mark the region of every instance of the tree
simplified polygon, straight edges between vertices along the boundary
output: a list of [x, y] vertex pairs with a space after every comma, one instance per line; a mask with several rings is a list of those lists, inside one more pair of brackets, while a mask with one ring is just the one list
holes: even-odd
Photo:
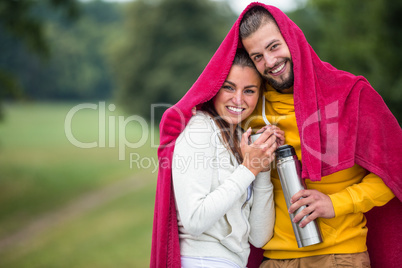
[[[119, 4], [100, 1], [93, 1], [80, 4], [81, 16], [72, 22], [68, 21], [59, 16], [55, 16], [46, 23], [46, 32], [51, 54], [51, 58], [42, 65], [33, 59], [27, 63], [18, 66], [22, 73], [25, 93], [33, 99], [60, 100], [79, 100], [84, 101], [109, 99], [113, 88], [111, 75], [106, 62], [106, 47], [109, 42], [113, 42], [112, 38], [119, 28], [122, 16]], [[44, 16], [49, 17], [49, 10], [44, 10]]]
[[55, 10], [46, 5], [39, 5], [32, 7], [35, 18], [41, 21], [41, 35], [43, 39], [43, 44], [35, 49], [31, 49], [17, 37], [0, 34], [0, 49], [5, 53], [0, 53], [0, 67], [14, 75], [15, 79], [8, 79], [10, 85], [12, 81], [20, 91], [13, 90], [28, 99], [37, 100], [77, 100], [86, 101], [110, 99], [113, 83], [110, 71], [106, 62], [106, 47], [113, 41], [122, 21], [121, 5], [117, 3], [110, 3], [97, 0], [88, 2], [77, 2], [80, 16], [72, 20], [65, 16], [63, 10]]
[[[129, 112], [149, 117], [151, 104], [163, 103], [171, 105], [178, 101], [191, 86], [199, 75], [236, 19], [234, 14], [226, 3], [213, 2], [206, 0], [170, 0], [152, 1], [138, 0], [132, 3], [126, 14], [126, 29], [125, 38], [119, 45], [115, 47], [111, 59], [112, 67], [116, 76], [118, 87], [117, 99]], [[160, 117], [163, 109], [158, 111], [156, 117]]]
[[[76, 0], [45, 0], [41, 1], [29, 0], [8, 0], [0, 2], [0, 31], [1, 49], [0, 56], [3, 58], [2, 61], [10, 64], [15, 54], [12, 53], [16, 51], [15, 45], [19, 46], [23, 44], [31, 51], [45, 58], [49, 56], [49, 48], [44, 35], [43, 19], [36, 15], [38, 6], [48, 6], [64, 13], [66, 17], [71, 18], [76, 17], [79, 11]], [[5, 69], [9, 66], [0, 66], [0, 101], [6, 96], [18, 96], [22, 95], [22, 86], [17, 82], [16, 75]], [[2, 115], [0, 109], [0, 116]]]
[[48, 55], [49, 48], [45, 39], [43, 25], [43, 20], [36, 13], [37, 7], [42, 5], [52, 7], [50, 8], [58, 9], [68, 18], [74, 18], [78, 16], [79, 12], [78, 5], [76, 0], [44, 0], [40, 1], [30, 0], [11, 0], [0, 2], [0, 27], [14, 36], [22, 40], [30, 49], [43, 56]]

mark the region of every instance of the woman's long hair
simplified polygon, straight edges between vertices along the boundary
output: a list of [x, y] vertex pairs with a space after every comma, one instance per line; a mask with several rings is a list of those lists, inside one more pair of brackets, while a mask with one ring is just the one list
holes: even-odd
[[[202, 105], [202, 110], [208, 113], [213, 119], [219, 128], [220, 132], [221, 132], [222, 142], [227, 149], [234, 155], [238, 163], [241, 164], [243, 161], [243, 156], [241, 152], [240, 145], [240, 139], [242, 132], [240, 126], [236, 126], [232, 129], [233, 127], [222, 118], [219, 115], [216, 111], [213, 102], [213, 98]], [[249, 57], [247, 53], [244, 49], [238, 48], [232, 66], [235, 65], [243, 67], [249, 67], [254, 69], [259, 74], [251, 59]], [[263, 89], [263, 84], [262, 82], [259, 90], [260, 96]]]

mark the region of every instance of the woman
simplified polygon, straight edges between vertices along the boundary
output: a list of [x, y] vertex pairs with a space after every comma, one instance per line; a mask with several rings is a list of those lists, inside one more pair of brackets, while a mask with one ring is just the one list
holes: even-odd
[[260, 137], [252, 145], [248, 144], [251, 128], [243, 134], [238, 124], [249, 116], [255, 108], [260, 94], [262, 81], [260, 76], [244, 49], [238, 49], [231, 68], [227, 77], [218, 93], [201, 108], [191, 119], [176, 141], [172, 165], [172, 174], [179, 230], [181, 261], [181, 267], [245, 267], [250, 253], [249, 242], [256, 247], [263, 247], [272, 236], [275, 217], [272, 186], [269, 169], [277, 143], [283, 143], [283, 132], [274, 127], [266, 127]]
[[[173, 190], [173, 155], [176, 143], [178, 143], [178, 138], [193, 117], [192, 110], [196, 105], [197, 110], [201, 110], [204, 103], [208, 102], [216, 96], [221, 89], [223, 84], [227, 78], [232, 66], [237, 49], [242, 46], [239, 42], [239, 26], [240, 20], [237, 20], [235, 24], [222, 42], [212, 58], [197, 80], [183, 97], [181, 100], [164, 112], [160, 125], [160, 145], [158, 149], [159, 170], [156, 190], [151, 252], [150, 267], [155, 268], [165, 267], [172, 268], [176, 268], [181, 267], [181, 260], [180, 243], [178, 225], [178, 218], [176, 208], [176, 202]], [[262, 259], [262, 252], [254, 250], [251, 252], [252, 258], [249, 259], [248, 267], [257, 267]], [[201, 176], [207, 167], [212, 167], [218, 163], [211, 160], [204, 162], [208, 164], [200, 173]], [[197, 154], [199, 162], [192, 163], [202, 164], [204, 159], [202, 155]], [[186, 158], [182, 156], [182, 165], [189, 166]], [[266, 135], [265, 140], [261, 140], [256, 144], [261, 146], [266, 140]], [[246, 160], [253, 159], [251, 152], [251, 150]], [[176, 159], [175, 166], [178, 167], [180, 159]], [[247, 145], [242, 147], [248, 150], [253, 149]], [[273, 159], [271, 158], [264, 165], [268, 164]], [[197, 144], [197, 139], [191, 140]], [[226, 162], [221, 162], [220, 166]], [[255, 191], [253, 195], [258, 195]], [[242, 262], [245, 257], [241, 257]], [[239, 262], [240, 266], [244, 265]], [[248, 137], [249, 133], [245, 135]]]

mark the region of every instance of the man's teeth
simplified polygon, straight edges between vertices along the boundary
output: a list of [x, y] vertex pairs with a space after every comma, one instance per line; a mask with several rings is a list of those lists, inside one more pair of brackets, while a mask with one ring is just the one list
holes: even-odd
[[281, 71], [284, 67], [286, 62], [284, 62], [276, 69], [271, 71], [271, 73], [275, 74]]
[[233, 111], [236, 112], [240, 112], [244, 109], [240, 108], [237, 108], [229, 106], [228, 105], [228, 109]]

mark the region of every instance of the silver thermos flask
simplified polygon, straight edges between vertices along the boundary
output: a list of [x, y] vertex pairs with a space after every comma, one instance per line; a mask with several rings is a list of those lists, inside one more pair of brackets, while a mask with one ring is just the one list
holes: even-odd
[[[291, 197], [299, 191], [305, 188], [301, 176], [301, 164], [297, 157], [295, 150], [291, 145], [281, 145], [276, 151], [277, 169], [288, 210], [291, 205]], [[321, 243], [322, 239], [318, 224], [315, 220], [309, 223], [303, 228], [299, 227], [298, 223], [292, 221], [295, 215], [307, 206], [303, 206], [290, 215], [294, 232], [297, 242], [299, 248]]]

